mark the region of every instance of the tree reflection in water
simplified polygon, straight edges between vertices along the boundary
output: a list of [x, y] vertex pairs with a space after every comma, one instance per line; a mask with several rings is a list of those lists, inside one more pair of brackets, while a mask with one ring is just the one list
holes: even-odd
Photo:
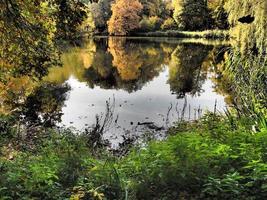
[[164, 59], [166, 55], [160, 47], [160, 44], [155, 44], [151, 43], [147, 44], [135, 42], [130, 42], [123, 38], [110, 38], [107, 45], [97, 45], [99, 49], [97, 51], [95, 57], [95, 61], [92, 65], [86, 72], [86, 79], [90, 87], [99, 86], [105, 89], [122, 89], [131, 92], [136, 91], [141, 89], [144, 84], [151, 80], [159, 75], [163, 68]]
[[50, 127], [54, 126], [61, 121], [61, 116], [63, 115], [62, 110], [64, 103], [67, 98], [67, 92], [71, 89], [67, 84], [57, 85], [47, 83], [49, 84], [44, 84], [36, 88], [34, 92], [28, 96], [25, 102], [21, 108], [21, 115], [23, 116], [23, 120], [27, 122], [30, 125], [41, 125], [45, 127]]
[[212, 48], [211, 46], [206, 46], [199, 44], [182, 44], [177, 46], [177, 48], [173, 51], [169, 65], [169, 79], [168, 83], [170, 83], [171, 91], [176, 94], [178, 98], [182, 98], [188, 93], [194, 95], [201, 92], [201, 88], [207, 77], [207, 73], [202, 70], [202, 64]]
[[[69, 48], [61, 57], [63, 67], [53, 67], [49, 69], [49, 75], [38, 81], [33, 81], [34, 77], [29, 74], [26, 76], [9, 78], [7, 84], [0, 83], [1, 106], [0, 111], [4, 113], [14, 112], [21, 116], [30, 124], [38, 124], [48, 127], [53, 126], [61, 121], [62, 109], [67, 98], [68, 91], [71, 89], [65, 82], [72, 76], [80, 82], [86, 83], [88, 87], [93, 88], [97, 86], [103, 89], [123, 90], [132, 93], [142, 89], [147, 83], [159, 76], [167, 67], [169, 72], [167, 84], [168, 82], [171, 92], [179, 98], [183, 98], [186, 94], [195, 95], [202, 93], [202, 86], [207, 78], [207, 71], [209, 67], [202, 67], [209, 64], [209, 58], [215, 57], [214, 52], [217, 49], [210, 45], [197, 44], [168, 41], [163, 42], [155, 40], [150, 41], [143, 39], [134, 39], [114, 37], [108, 38], [97, 38], [91, 39], [80, 47]], [[222, 59], [216, 60], [215, 64], [219, 64]]]

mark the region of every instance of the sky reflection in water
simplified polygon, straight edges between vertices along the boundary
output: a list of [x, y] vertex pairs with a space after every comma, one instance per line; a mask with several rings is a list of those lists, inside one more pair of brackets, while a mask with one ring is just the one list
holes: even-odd
[[106, 108], [106, 100], [115, 98], [115, 116], [119, 117], [116, 125], [112, 125], [108, 132], [110, 134], [124, 134], [126, 130], [136, 127], [137, 123], [150, 122], [154, 122], [159, 127], [166, 126], [166, 121], [168, 110], [172, 104], [172, 109], [169, 114], [169, 125], [180, 117], [186, 97], [187, 105], [185, 112], [184, 119], [195, 120], [198, 116], [197, 109], [213, 111], [216, 100], [218, 110], [222, 112], [225, 106], [224, 97], [218, 94], [214, 90], [214, 83], [212, 82], [214, 75], [210, 69], [212, 57], [221, 46], [205, 45], [189, 43], [174, 42], [149, 41], [137, 39], [103, 38], [87, 42], [84, 46], [71, 49], [62, 56], [63, 64], [63, 68], [54, 68], [50, 70], [50, 74], [45, 80], [59, 84], [67, 83], [71, 88], [65, 101], [65, 105], [62, 109], [63, 115], [61, 125], [68, 127], [74, 127], [81, 130], [95, 123], [95, 116], [105, 112]]

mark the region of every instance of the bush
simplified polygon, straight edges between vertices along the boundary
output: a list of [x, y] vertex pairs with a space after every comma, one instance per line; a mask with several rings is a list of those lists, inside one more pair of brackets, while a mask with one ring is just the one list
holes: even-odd
[[[16, 121], [15, 117], [13, 117], [2, 115], [0, 113], [0, 151], [1, 149], [2, 143], [5, 143], [11, 140], [17, 134], [17, 130], [15, 129], [15, 125], [17, 121]], [[1, 155], [1, 150], [0, 152], [0, 157]]]
[[36, 198], [47, 199], [64, 199], [68, 198], [75, 199], [171, 199], [188, 199], [192, 198], [201, 199], [266, 199], [267, 189], [267, 130], [263, 128], [260, 132], [252, 134], [250, 124], [240, 119], [232, 118], [229, 124], [229, 119], [209, 113], [196, 123], [185, 123], [172, 129], [169, 138], [165, 141], [153, 141], [141, 148], [134, 148], [130, 154], [122, 158], [114, 157], [103, 150], [94, 156], [87, 144], [83, 134], [75, 135], [68, 131], [56, 133], [51, 132], [51, 136], [41, 141], [39, 147], [33, 152], [29, 150], [20, 151], [12, 160], [0, 156], [0, 197], [6, 199], [32, 199]]
[[162, 23], [162, 21], [159, 17], [155, 16], [153, 16], [148, 18], [146, 17], [145, 17], [141, 20], [139, 26], [140, 24], [140, 31], [145, 32], [154, 31], [159, 30]]
[[164, 30], [176, 30], [177, 29], [177, 25], [173, 18], [167, 18], [163, 23], [161, 26], [161, 29]]

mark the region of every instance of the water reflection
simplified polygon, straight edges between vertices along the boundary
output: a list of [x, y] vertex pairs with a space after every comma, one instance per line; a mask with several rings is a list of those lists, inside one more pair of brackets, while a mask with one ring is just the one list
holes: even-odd
[[202, 63], [206, 58], [212, 48], [211, 46], [200, 45], [192, 44], [182, 44], [177, 47], [171, 55], [171, 59], [169, 65], [169, 72], [170, 76], [168, 82], [170, 85], [172, 91], [177, 94], [179, 98], [184, 97], [188, 92], [192, 95], [198, 94], [201, 92], [202, 86], [207, 77], [206, 71], [202, 69]]
[[53, 82], [64, 83], [72, 75], [81, 82], [86, 82], [91, 89], [97, 86], [104, 89], [123, 89], [129, 92], [133, 92], [141, 89], [148, 82], [152, 80], [156, 77], [163, 71], [166, 65], [169, 69], [169, 78], [168, 82], [173, 93], [177, 94], [178, 99], [184, 97], [187, 92], [193, 95], [201, 92], [201, 87], [207, 76], [207, 72], [202, 69], [202, 64], [209, 53], [212, 49], [212, 46], [199, 44], [185, 43], [174, 44], [172, 43], [146, 42], [135, 40], [130, 41], [125, 38], [110, 38], [108, 39], [97, 39], [89, 41], [82, 49], [76, 48], [71, 51], [64, 54], [62, 58], [64, 64], [63, 68], [55, 68], [50, 71], [50, 75], [45, 79]]
[[224, 57], [217, 53], [222, 50], [222, 46], [205, 44], [182, 42], [178, 40], [147, 39], [115, 38], [97, 38], [89, 40], [80, 47], [75, 47], [68, 50], [62, 55], [63, 66], [49, 69], [49, 75], [38, 82], [33, 82], [26, 77], [23, 85], [14, 84], [22, 82], [15, 79], [9, 83], [9, 90], [0, 84], [1, 106], [2, 112], [11, 112], [15, 110], [29, 124], [41, 124], [48, 127], [57, 124], [76, 127], [82, 129], [94, 123], [96, 115], [105, 111], [106, 100], [113, 97], [116, 99], [115, 112], [119, 117], [111, 132], [125, 132], [143, 122], [156, 122], [160, 127], [168, 121], [173, 122], [183, 110], [184, 98], [186, 98], [189, 106], [185, 111], [185, 119], [196, 119], [196, 112], [199, 108], [213, 110], [215, 99], [218, 103], [217, 108], [222, 110], [225, 105], [223, 97], [215, 93], [214, 88], [218, 91], [224, 86], [218, 86], [220, 82], [211, 63], [219, 65]]
[[23, 117], [23, 121], [25, 121], [28, 126], [37, 125], [35, 126], [41, 125], [45, 127], [51, 127], [56, 125], [56, 123], [61, 122], [61, 118], [63, 114], [62, 109], [67, 98], [67, 93], [71, 88], [66, 84], [59, 85], [51, 84], [43, 84], [35, 89], [33, 93], [29, 95], [24, 103], [21, 107], [20, 113]]

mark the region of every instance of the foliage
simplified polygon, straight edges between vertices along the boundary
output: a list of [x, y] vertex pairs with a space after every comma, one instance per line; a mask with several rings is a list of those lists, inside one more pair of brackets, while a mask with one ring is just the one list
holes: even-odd
[[57, 6], [57, 10], [56, 14], [55, 12], [57, 33], [56, 34], [57, 38], [62, 39], [68, 40], [72, 39], [77, 38], [78, 28], [82, 23], [87, 16], [85, 15], [87, 14], [85, 5], [79, 1], [73, 0], [54, 0], [55, 7], [56, 6]]
[[53, 40], [55, 33], [55, 21], [51, 16], [51, 11], [46, 1], [41, 1], [35, 4], [33, 1], [22, 1], [18, 0], [14, 1], [9, 1], [5, 0], [0, 2], [0, 25], [1, 33], [0, 31], [1, 43], [0, 80], [3, 81], [11, 76], [18, 76], [31, 74], [36, 77], [39, 78], [46, 74], [49, 66], [57, 63], [58, 54], [54, 45]]
[[[234, 2], [232, 1], [227, 1], [224, 7], [229, 14], [228, 20], [231, 26], [231, 34], [237, 41], [236, 45], [241, 53], [245, 53], [249, 54], [252, 53], [254, 54], [266, 52], [265, 50], [267, 45], [267, 30], [266, 32], [267, 23], [265, 19], [267, 12], [267, 1], [258, 0], [254, 1], [255, 0], [238, 0]], [[243, 23], [237, 21], [242, 17], [247, 16], [250, 15], [255, 18], [253, 22], [249, 24]]]
[[[229, 29], [228, 14], [225, 9], [224, 7], [225, 3], [225, 0], [219, 0], [219, 2], [215, 3], [214, 7], [211, 10], [211, 14], [213, 19], [214, 25], [214, 27], [220, 29], [225, 30]], [[217, 1], [212, 1], [212, 3], [216, 2]], [[211, 2], [209, 5], [209, 9], [210, 7]]]
[[140, 30], [146, 32], [159, 30], [162, 23], [161, 19], [156, 16], [154, 16], [147, 18], [143, 18], [140, 22]]
[[[39, 141], [40, 147], [36, 148], [37, 154], [28, 152], [19, 152], [16, 156], [14, 160], [8, 160], [8, 158], [1, 158], [0, 163], [2, 170], [0, 185], [1, 189], [0, 196], [3, 198], [24, 199], [31, 198], [54, 199], [58, 199], [70, 192], [62, 190], [62, 188], [67, 186], [71, 183], [73, 184], [78, 175], [81, 171], [82, 167], [81, 158], [77, 153], [82, 153], [84, 148], [82, 144], [78, 144], [73, 134], [69, 136], [67, 131], [65, 136], [50, 135], [50, 139], [43, 140]], [[2, 152], [5, 149], [1, 149]]]
[[16, 122], [15, 118], [10, 116], [6, 116], [1, 114], [0, 117], [0, 131], [1, 135], [0, 133], [1, 138], [0, 140], [0, 144], [2, 147], [2, 143], [6, 142], [16, 134], [16, 130], [13, 127], [15, 126]]
[[177, 29], [177, 25], [174, 19], [172, 18], [167, 18], [163, 23], [161, 26], [161, 29], [164, 30], [173, 30]]
[[116, 1], [112, 6], [111, 11], [112, 9], [112, 14], [111, 18], [108, 22], [108, 30], [111, 35], [126, 35], [139, 27], [139, 23], [140, 17], [139, 15], [143, 7], [138, 0], [116, 0]]
[[[76, 135], [67, 130], [61, 132], [49, 131], [48, 137], [40, 138], [38, 145], [34, 147], [34, 152], [30, 149], [18, 149], [12, 144], [8, 146], [3, 145], [1, 149], [2, 155], [0, 159], [1, 172], [0, 177], [0, 194], [2, 198], [24, 199], [31, 198], [54, 199], [76, 198], [87, 199], [176, 199], [183, 198], [187, 199], [194, 198], [205, 199], [209, 198], [232, 199], [254, 198], [261, 199], [266, 198], [266, 158], [266, 143], [267, 131], [263, 129], [256, 133], [250, 132], [251, 124], [244, 119], [240, 120], [233, 116], [231, 124], [228, 119], [209, 113], [198, 122], [194, 123], [184, 123], [182, 130], [177, 124], [177, 130], [175, 126], [170, 132], [171, 136], [165, 141], [154, 141], [144, 146], [133, 149], [130, 154], [123, 158], [116, 158], [100, 150], [95, 156], [91, 152], [91, 148], [86, 141], [87, 136], [81, 133]], [[5, 152], [13, 153], [13, 158], [8, 157]]]
[[175, 0], [173, 1], [174, 11], [174, 16], [173, 16], [180, 30], [190, 30], [188, 31], [201, 30], [208, 29], [210, 25], [210, 16], [206, 0]]
[[[254, 1], [246, 0], [244, 1], [237, 1], [235, 5], [230, 1], [225, 4], [225, 8], [229, 13], [229, 20], [231, 27], [230, 35], [234, 37], [236, 42], [234, 46], [226, 58], [225, 66], [226, 66], [225, 74], [230, 77], [232, 84], [232, 89], [236, 94], [236, 112], [240, 115], [249, 117], [254, 123], [255, 127], [266, 127], [266, 119], [267, 115], [266, 106], [267, 99], [266, 98], [267, 91], [266, 78], [267, 73], [266, 54], [267, 41], [266, 28], [267, 23], [264, 17], [267, 11], [267, 1]], [[249, 15], [253, 16], [251, 23], [241, 23], [240, 18]]]
[[140, 0], [140, 2], [143, 6], [143, 9], [142, 14], [149, 17], [152, 16], [158, 16], [162, 15], [162, 14], [164, 7], [164, 2], [161, 0]]
[[266, 128], [267, 123], [266, 118], [267, 120], [267, 101], [266, 97], [267, 91], [267, 82], [266, 78], [267, 72], [267, 62], [265, 58], [260, 57], [256, 57], [252, 55], [248, 55], [245, 57], [239, 52], [234, 50], [229, 53], [225, 63], [226, 67], [225, 73], [230, 79], [233, 84], [232, 90], [238, 95], [236, 101], [236, 108], [239, 115], [245, 115], [253, 120], [256, 126], [265, 126]]
[[96, 24], [93, 13], [90, 8], [87, 8], [86, 11], [86, 16], [87, 16], [85, 20], [81, 23], [80, 27], [81, 31], [83, 31], [87, 32], [92, 33], [94, 32], [96, 28]]
[[99, 0], [96, 4], [96, 2], [89, 5], [91, 15], [92, 15], [94, 23], [95, 28], [94, 26], [96, 32], [105, 32], [107, 29], [107, 22], [110, 18], [112, 14], [111, 8], [111, 4], [115, 2], [112, 0]]

